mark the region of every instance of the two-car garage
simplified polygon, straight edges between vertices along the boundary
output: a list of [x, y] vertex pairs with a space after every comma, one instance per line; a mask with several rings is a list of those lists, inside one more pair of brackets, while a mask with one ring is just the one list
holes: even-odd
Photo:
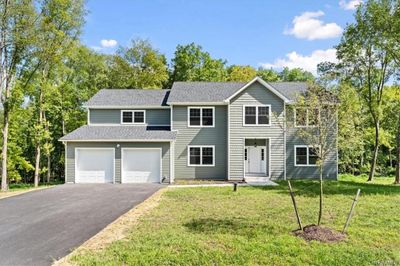
[[120, 183], [137, 183], [160, 182], [162, 174], [162, 148], [135, 148], [131, 147], [115, 149], [117, 148], [75, 148], [75, 183], [115, 183], [117, 175], [120, 179]]

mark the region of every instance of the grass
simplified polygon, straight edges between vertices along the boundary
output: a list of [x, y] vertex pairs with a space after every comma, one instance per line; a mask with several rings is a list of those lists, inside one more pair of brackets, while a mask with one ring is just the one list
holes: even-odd
[[[134, 226], [125, 239], [113, 243], [102, 250], [86, 252], [72, 258], [73, 262], [82, 265], [308, 265], [400, 265], [400, 187], [392, 185], [393, 179], [385, 178], [378, 178], [372, 183], [365, 184], [365, 179], [342, 175], [340, 182], [330, 181], [325, 182], [325, 206], [322, 224], [338, 230], [342, 229], [357, 188], [361, 188], [361, 195], [348, 231], [348, 237], [343, 243], [325, 244], [317, 242], [307, 242], [292, 235], [291, 231], [297, 228], [292, 205], [285, 182], [279, 182], [280, 186], [274, 187], [241, 187], [235, 194], [230, 187], [210, 188], [184, 188], [170, 189], [165, 193], [159, 206], [143, 217], [138, 225]], [[318, 183], [314, 181], [293, 181], [300, 212], [304, 224], [316, 223], [318, 208]]]

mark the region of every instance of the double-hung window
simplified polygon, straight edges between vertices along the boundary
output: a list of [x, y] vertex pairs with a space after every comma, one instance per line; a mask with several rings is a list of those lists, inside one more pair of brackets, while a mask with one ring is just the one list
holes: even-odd
[[320, 113], [318, 109], [311, 109], [300, 107], [301, 108], [296, 108], [294, 114], [295, 127], [314, 127], [318, 125], [320, 117]]
[[309, 146], [305, 145], [296, 145], [295, 148], [295, 166], [316, 166], [318, 158], [319, 151], [318, 147]]
[[214, 127], [214, 107], [188, 107], [188, 126], [191, 127]]
[[143, 110], [122, 110], [121, 113], [121, 124], [145, 124], [145, 111]]
[[252, 126], [254, 125], [258, 125], [263, 126], [261, 125], [269, 126], [270, 124], [271, 112], [271, 107], [268, 105], [264, 105], [260, 106], [244, 106], [243, 109], [243, 116], [244, 116], [243, 120], [243, 124], [246, 125]]
[[214, 166], [215, 156], [214, 150], [214, 146], [188, 146], [188, 166]]

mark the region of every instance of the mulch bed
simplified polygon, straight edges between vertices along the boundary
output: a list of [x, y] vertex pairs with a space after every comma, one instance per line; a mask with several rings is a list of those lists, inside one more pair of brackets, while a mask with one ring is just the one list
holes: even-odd
[[346, 237], [346, 235], [329, 228], [318, 226], [314, 224], [310, 225], [308, 225], [303, 228], [303, 230], [297, 230], [293, 232], [294, 234], [295, 235], [304, 239], [307, 241], [310, 241], [314, 240], [327, 243], [333, 243], [343, 241]]

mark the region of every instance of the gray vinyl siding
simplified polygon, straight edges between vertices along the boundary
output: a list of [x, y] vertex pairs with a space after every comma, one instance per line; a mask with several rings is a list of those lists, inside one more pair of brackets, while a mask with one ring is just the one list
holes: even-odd
[[[130, 142], [124, 143], [119, 142], [112, 143], [114, 142], [68, 142], [66, 152], [67, 152], [66, 161], [66, 183], [75, 182], [75, 148], [115, 148], [115, 183], [121, 183], [121, 148], [162, 148], [162, 178], [165, 177], [168, 181], [170, 177], [170, 142], [153, 142], [149, 143], [139, 142]], [[117, 148], [117, 144], [121, 145]]]
[[[211, 128], [200, 128], [188, 127], [187, 114], [187, 110], [188, 106], [173, 106], [173, 122], [172, 129], [178, 131], [177, 137], [175, 143], [175, 168], [174, 173], [176, 179], [227, 179], [227, 106], [215, 106], [215, 127]], [[215, 166], [187, 166], [188, 162], [188, 153], [187, 146], [190, 145], [215, 145]]]
[[[121, 124], [121, 109], [90, 109], [89, 117], [90, 121], [90, 124]], [[170, 109], [139, 109], [142, 110], [146, 110], [146, 123], [150, 125], [170, 125]], [[128, 109], [130, 110], [136, 110], [134, 109]]]
[[[230, 105], [229, 109], [230, 153], [229, 158], [230, 162], [229, 177], [232, 180], [242, 180], [244, 177], [244, 153], [245, 139], [258, 138], [270, 138], [270, 177], [273, 179], [280, 179], [284, 177], [284, 132], [283, 128], [284, 114], [284, 104], [283, 100], [270, 91], [258, 82], [256, 82], [232, 99]], [[243, 105], [271, 105], [271, 126], [243, 126]]]
[[[295, 166], [295, 145], [303, 145], [307, 144], [299, 137], [298, 128], [294, 127], [294, 115], [291, 107], [287, 107], [287, 130], [286, 153], [286, 159], [287, 179], [315, 179], [319, 178], [319, 171], [317, 166]], [[337, 163], [337, 146], [336, 142], [337, 128], [335, 128], [332, 133], [330, 140], [334, 147], [334, 149], [328, 154], [326, 162], [324, 168], [323, 178], [332, 179], [337, 179], [338, 172]]]

